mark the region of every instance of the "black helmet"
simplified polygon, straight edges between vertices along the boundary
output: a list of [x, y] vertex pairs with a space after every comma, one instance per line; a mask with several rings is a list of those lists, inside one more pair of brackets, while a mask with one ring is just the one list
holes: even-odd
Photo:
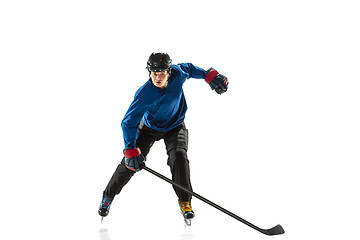
[[147, 68], [149, 71], [150, 72], [157, 72], [170, 71], [171, 67], [172, 61], [170, 57], [167, 53], [152, 53], [149, 58], [147, 62]]

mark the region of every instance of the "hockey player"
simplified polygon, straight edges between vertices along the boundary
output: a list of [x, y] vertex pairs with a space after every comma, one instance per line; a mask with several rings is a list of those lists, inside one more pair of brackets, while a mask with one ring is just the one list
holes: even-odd
[[[172, 65], [172, 61], [167, 53], [152, 53], [148, 59], [147, 66], [150, 75], [150, 79], [141, 87], [137, 91], [133, 100], [121, 123], [125, 147], [123, 152], [124, 157], [112, 176], [103, 194], [103, 198], [98, 211], [99, 215], [103, 217], [108, 215], [110, 206], [114, 198], [128, 182], [132, 176], [143, 168], [146, 157], [155, 141], [163, 139], [165, 143], [168, 157], [168, 164], [170, 167], [173, 181], [190, 190], [192, 190], [190, 179], [189, 161], [187, 156], [188, 142], [188, 131], [185, 126], [184, 121], [187, 106], [182, 86], [188, 78], [204, 79], [216, 93], [221, 94], [227, 91], [228, 85], [228, 81], [226, 77], [218, 73], [215, 69], [211, 68], [206, 71], [189, 63], [185, 63], [176, 65]], [[178, 198], [178, 202], [182, 213], [185, 219], [190, 219], [194, 217], [194, 213], [191, 206], [191, 194], [174, 187], [175, 192]]]

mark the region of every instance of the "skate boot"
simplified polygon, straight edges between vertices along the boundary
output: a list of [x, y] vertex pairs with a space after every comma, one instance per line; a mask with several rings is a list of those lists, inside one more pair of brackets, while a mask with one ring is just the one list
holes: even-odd
[[98, 212], [101, 217], [106, 217], [108, 215], [111, 204], [113, 200], [113, 198], [110, 198], [105, 195], [105, 193], [103, 193], [103, 198], [99, 208]]
[[179, 201], [179, 205], [181, 210], [181, 212], [184, 218], [186, 225], [191, 226], [191, 219], [194, 218], [195, 215], [192, 209], [191, 205], [191, 201]]

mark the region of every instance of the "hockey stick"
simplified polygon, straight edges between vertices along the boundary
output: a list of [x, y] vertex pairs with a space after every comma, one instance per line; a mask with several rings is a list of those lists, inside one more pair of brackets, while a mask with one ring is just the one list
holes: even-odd
[[282, 234], [285, 232], [281, 225], [276, 225], [275, 227], [268, 229], [263, 229], [258, 227], [247, 221], [227, 210], [216, 204], [205, 198], [194, 192], [189, 190], [174, 182], [166, 177], [151, 169], [145, 166], [144, 167], [143, 169], [151, 173], [160, 178], [190, 194], [217, 209], [223, 212], [239, 221], [256, 230], [264, 234], [269, 235], [277, 235]]

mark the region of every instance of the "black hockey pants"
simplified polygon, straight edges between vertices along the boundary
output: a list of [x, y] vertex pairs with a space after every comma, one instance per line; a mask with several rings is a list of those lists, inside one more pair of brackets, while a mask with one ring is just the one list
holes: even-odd
[[[170, 167], [173, 181], [190, 190], [192, 190], [190, 179], [189, 161], [187, 156], [188, 142], [188, 131], [186, 128], [184, 123], [178, 127], [168, 132], [159, 132], [148, 127], [141, 122], [138, 128], [138, 137], [135, 145], [140, 148], [143, 156], [146, 157], [155, 141], [164, 139], [168, 156], [168, 164]], [[126, 168], [124, 157], [116, 169], [105, 190], [106, 195], [111, 198], [120, 193], [122, 189], [128, 182], [134, 174], [135, 172]], [[174, 189], [180, 201], [190, 201], [192, 196], [174, 186]]]

